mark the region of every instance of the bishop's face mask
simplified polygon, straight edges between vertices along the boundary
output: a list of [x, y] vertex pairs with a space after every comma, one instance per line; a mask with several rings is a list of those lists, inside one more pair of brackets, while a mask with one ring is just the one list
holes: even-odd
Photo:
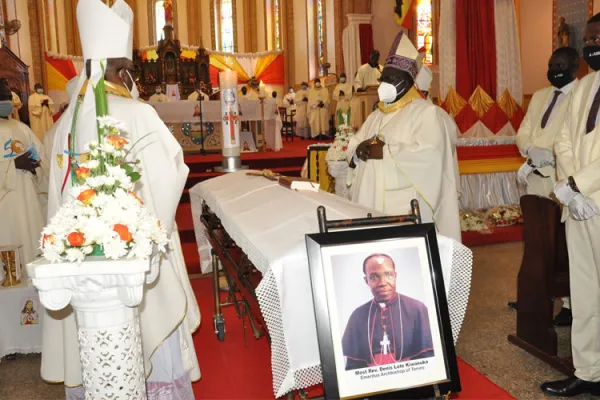
[[14, 106], [12, 101], [10, 100], [6, 100], [8, 101], [0, 101], [0, 117], [2, 118], [6, 118], [12, 114]]
[[132, 85], [132, 87], [130, 90], [127, 83], [125, 84], [127, 89], [134, 100], [138, 100], [139, 98], [139, 92], [136, 84], [135, 81], [132, 76], [128, 70], [125, 70], [127, 75], [129, 76], [130, 81]]
[[399, 93], [397, 90], [398, 86], [404, 84], [404, 80], [398, 83], [397, 85], [393, 85], [389, 83], [385, 82], [381, 83], [378, 89], [378, 95], [380, 100], [385, 103], [390, 103], [394, 102], [397, 97], [400, 96], [406, 92], [407, 88], [403, 88]]
[[549, 70], [547, 74], [548, 81], [552, 84], [553, 87], [560, 89], [572, 82], [573, 80], [570, 70]]
[[595, 71], [600, 71], [600, 46], [596, 45], [588, 45], [583, 48], [583, 55], [585, 60], [589, 67]]

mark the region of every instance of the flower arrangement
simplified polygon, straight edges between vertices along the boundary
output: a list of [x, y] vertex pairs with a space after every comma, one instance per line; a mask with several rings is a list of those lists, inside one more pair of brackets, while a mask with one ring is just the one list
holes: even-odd
[[338, 122], [338, 126], [334, 142], [327, 152], [326, 159], [328, 161], [347, 161], [346, 154], [345, 155], [350, 138], [354, 133], [353, 129], [352, 129], [349, 124], [351, 113], [350, 109], [346, 114], [342, 110], [338, 110], [337, 114]]
[[142, 177], [136, 168], [140, 161], [126, 161], [134, 145], [129, 147], [129, 142], [125, 137], [128, 133], [124, 123], [108, 116], [104, 81], [100, 80], [94, 90], [96, 101], [98, 140], [88, 144], [89, 159], [80, 165], [72, 164], [71, 173], [72, 187], [66, 200], [48, 225], [42, 232], [41, 247], [44, 258], [51, 262], [81, 262], [88, 256], [104, 256], [109, 259], [131, 258], [146, 259], [150, 258], [155, 248], [160, 252], [165, 253], [168, 239], [158, 220], [144, 207], [143, 202], [134, 192], [135, 183]]
[[524, 223], [520, 207], [517, 205], [505, 205], [482, 210], [460, 211], [461, 232], [472, 231], [488, 234], [492, 233], [493, 229], [516, 225]]

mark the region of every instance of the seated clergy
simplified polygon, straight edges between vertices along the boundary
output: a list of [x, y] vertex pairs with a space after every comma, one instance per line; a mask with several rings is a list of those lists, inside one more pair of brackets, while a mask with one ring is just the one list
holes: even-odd
[[431, 332], [427, 307], [421, 302], [396, 292], [397, 273], [395, 263], [389, 255], [381, 254], [373, 254], [365, 259], [363, 265], [364, 279], [373, 294], [373, 299], [358, 308], [351, 314], [342, 339], [343, 354], [346, 359], [346, 370], [352, 370], [377, 365], [393, 364], [398, 362], [433, 357], [434, 353]]
[[[537, 91], [532, 98], [525, 117], [517, 134], [516, 143], [521, 153], [527, 160], [520, 169], [518, 173], [518, 180], [528, 188], [526, 193], [546, 197], [553, 197], [553, 192], [557, 177], [556, 164], [554, 150], [555, 138], [563, 126], [571, 100], [571, 94], [578, 83], [576, 73], [579, 67], [579, 54], [574, 48], [564, 47], [555, 50], [549, 61], [548, 68], [548, 80], [552, 86]], [[555, 324], [561, 326], [571, 326], [572, 316], [569, 297], [563, 297], [561, 310], [555, 319]]]
[[394, 43], [381, 77], [381, 84], [378, 90], [380, 101], [377, 109], [367, 119], [359, 131], [351, 139], [346, 153], [351, 167], [355, 169], [352, 185], [352, 200], [362, 205], [390, 215], [410, 214], [411, 199], [419, 199], [423, 221], [435, 223], [440, 234], [461, 241], [455, 157], [453, 150], [454, 132], [443, 110], [425, 99], [413, 83], [419, 69], [417, 61], [418, 53], [406, 35], [400, 33]]
[[155, 94], [150, 97], [149, 100], [150, 103], [164, 103], [169, 102], [169, 98], [163, 93], [162, 94], [162, 89], [160, 86], [156, 86]]
[[197, 86], [195, 91], [188, 96], [188, 101], [198, 101], [201, 95], [202, 102], [203, 101], [208, 101], [209, 99], [209, 95], [204, 92], [199, 86]]
[[0, 84], [0, 141], [3, 145], [0, 161], [0, 213], [2, 222], [0, 226], [0, 244], [18, 244], [23, 246], [24, 263], [32, 262], [38, 254], [39, 240], [46, 218], [41, 199], [42, 188], [47, 187], [47, 171], [42, 170], [48, 166], [42, 164], [40, 157], [43, 153], [42, 144], [34, 133], [25, 124], [9, 118], [13, 109], [12, 93], [6, 85]]

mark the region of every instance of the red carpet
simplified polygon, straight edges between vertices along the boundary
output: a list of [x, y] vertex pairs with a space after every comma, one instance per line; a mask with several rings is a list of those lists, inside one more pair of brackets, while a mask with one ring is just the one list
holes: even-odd
[[[270, 351], [266, 338], [255, 340], [248, 322], [246, 332], [247, 348], [244, 344], [244, 334], [242, 320], [237, 318], [234, 307], [223, 308], [226, 324], [226, 336], [224, 342], [219, 342], [213, 330], [212, 321], [214, 306], [212, 295], [212, 280], [207, 278], [191, 281], [202, 313], [202, 325], [194, 337], [195, 346], [202, 373], [202, 379], [193, 385], [195, 397], [199, 400], [221, 399], [250, 400], [261, 400], [274, 399], [270, 363]], [[468, 364], [459, 358], [458, 362], [463, 391], [454, 397], [461, 400], [500, 399], [514, 399], [508, 393], [496, 385]], [[310, 397], [322, 395], [322, 391], [318, 388], [309, 392]]]

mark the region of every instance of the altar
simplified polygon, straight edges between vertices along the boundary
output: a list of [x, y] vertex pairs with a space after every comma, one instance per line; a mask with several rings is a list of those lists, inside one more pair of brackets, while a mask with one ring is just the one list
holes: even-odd
[[[199, 102], [182, 100], [165, 103], [150, 103], [156, 110], [162, 120], [174, 135], [185, 151], [199, 151], [202, 146], [202, 137], [200, 133], [200, 127]], [[276, 103], [273, 99], [265, 99], [264, 104], [264, 113], [260, 100], [239, 100], [240, 116], [241, 123], [248, 122], [248, 127], [256, 142], [256, 135], [262, 131], [265, 137], [267, 148], [276, 151], [280, 151], [282, 147], [281, 129], [282, 123]], [[204, 147], [205, 151], [220, 151], [222, 135], [222, 114], [220, 101], [202, 101], [202, 114]], [[245, 144], [241, 143], [243, 149]], [[248, 143], [251, 149], [252, 145]]]

